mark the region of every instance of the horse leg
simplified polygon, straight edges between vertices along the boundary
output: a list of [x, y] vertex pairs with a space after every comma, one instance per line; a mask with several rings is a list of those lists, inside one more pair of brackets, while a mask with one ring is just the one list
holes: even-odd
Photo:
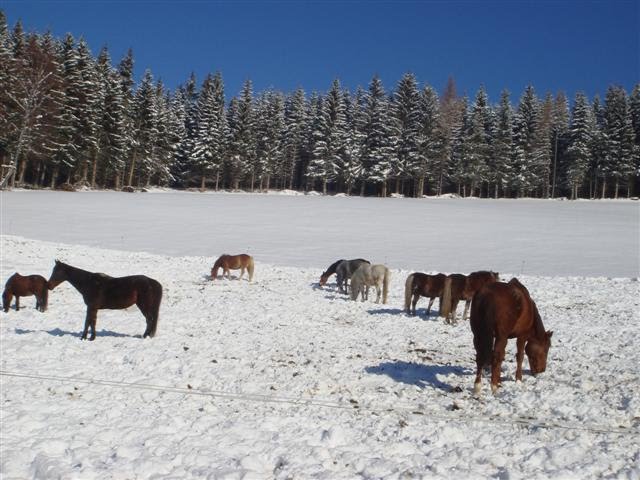
[[482, 372], [484, 364], [484, 360], [481, 355], [481, 350], [479, 345], [477, 343], [475, 335], [474, 338], [474, 344], [476, 351], [476, 364], [477, 368], [475, 381], [474, 384], [474, 395], [479, 396], [481, 392], [481, 382]]
[[435, 300], [435, 297], [431, 297], [428, 306], [426, 314], [428, 316], [430, 315], [430, 311]]
[[505, 354], [505, 350], [508, 338], [500, 338], [495, 341], [492, 360], [491, 385], [492, 393], [495, 394], [498, 388], [500, 382], [501, 364], [504, 359]]
[[418, 293], [414, 293], [413, 296], [411, 307], [411, 312], [414, 317], [416, 314], [416, 306], [420, 296]]
[[522, 381], [522, 365], [524, 357], [524, 349], [526, 341], [524, 337], [517, 337], [517, 349], [516, 360], [517, 364], [516, 375], [516, 381]]
[[84, 328], [82, 336], [81, 335], [81, 340], [86, 340], [87, 338], [89, 328], [91, 325], [92, 331], [92, 338], [89, 339], [92, 340], [95, 338], [95, 319], [97, 315], [97, 310], [87, 306], [87, 311], [86, 315]]
[[245, 267], [241, 267], [241, 271], [240, 273], [239, 280], [241, 280], [245, 272]]
[[20, 298], [17, 294], [15, 297], [16, 297], [16, 311], [19, 311], [20, 307]]
[[471, 304], [471, 300], [466, 300], [465, 305], [464, 311], [462, 319], [463, 321], [468, 319], [469, 318], [468, 315], [470, 304]]

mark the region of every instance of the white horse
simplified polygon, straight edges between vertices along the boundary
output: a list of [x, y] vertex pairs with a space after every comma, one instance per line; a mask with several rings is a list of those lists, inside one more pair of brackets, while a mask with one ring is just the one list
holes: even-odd
[[375, 265], [365, 264], [361, 264], [351, 276], [351, 299], [355, 301], [360, 294], [364, 302], [368, 297], [369, 286], [375, 286], [377, 294], [376, 303], [379, 303], [382, 293], [382, 303], [386, 304], [387, 300], [390, 276], [390, 271], [385, 265], [379, 264]]

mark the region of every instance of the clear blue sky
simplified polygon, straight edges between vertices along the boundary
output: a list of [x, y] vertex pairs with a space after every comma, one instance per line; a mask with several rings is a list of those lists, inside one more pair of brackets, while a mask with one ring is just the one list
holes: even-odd
[[389, 91], [407, 70], [415, 73], [419, 81], [429, 83], [441, 92], [450, 74], [456, 81], [458, 92], [474, 95], [481, 83], [485, 85], [493, 102], [497, 102], [500, 90], [508, 87], [515, 103], [528, 83], [533, 84], [538, 94], [563, 90], [571, 97], [578, 90], [603, 96], [610, 84], [620, 84], [629, 91], [640, 78], [640, 0], [580, 1], [576, 0], [500, 1], [277, 1], [143, 1], [110, 0], [56, 1], [0, 0], [11, 28], [19, 18], [27, 31], [43, 32], [49, 28], [58, 38], [68, 32], [85, 38], [95, 54], [107, 44], [115, 65], [130, 46], [134, 52], [136, 79], [148, 68], [172, 89], [185, 81], [193, 70], [200, 83], [207, 72], [222, 72], [228, 98], [238, 93], [244, 80], [250, 77], [257, 91], [270, 87], [289, 92], [300, 85], [307, 91], [326, 91], [337, 76], [346, 87], [367, 86], [373, 74], [378, 73]]

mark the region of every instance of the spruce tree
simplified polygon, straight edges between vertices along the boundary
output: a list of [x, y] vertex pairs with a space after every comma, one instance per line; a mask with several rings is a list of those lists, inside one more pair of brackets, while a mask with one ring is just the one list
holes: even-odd
[[635, 136], [631, 111], [625, 90], [618, 86], [610, 86], [607, 92], [604, 116], [604, 125], [607, 156], [610, 163], [610, 174], [614, 180], [614, 197], [618, 198], [620, 185], [627, 185], [627, 196], [630, 196], [630, 189], [633, 175], [637, 175], [637, 168], [634, 164], [634, 146]]
[[496, 116], [493, 147], [493, 157], [488, 166], [488, 178], [494, 188], [493, 197], [498, 198], [501, 189], [505, 196], [509, 185], [513, 184], [513, 158], [512, 154], [513, 150], [513, 121], [514, 115], [510, 100], [510, 94], [508, 90], [503, 90], [501, 96]]
[[552, 125], [551, 129], [552, 141], [552, 152], [551, 197], [555, 199], [557, 187], [564, 182], [561, 178], [561, 172], [566, 171], [566, 149], [568, 144], [569, 120], [570, 118], [568, 101], [564, 92], [558, 92], [554, 101]]
[[363, 160], [364, 168], [367, 181], [381, 186], [380, 195], [387, 197], [387, 182], [394, 170], [395, 153], [391, 142], [389, 114], [389, 103], [380, 79], [377, 75], [372, 78], [369, 88], [366, 102], [364, 131], [365, 139], [364, 143]]
[[594, 132], [594, 122], [592, 110], [584, 93], [578, 92], [575, 98], [571, 118], [571, 123], [569, 132], [570, 140], [568, 148], [568, 161], [566, 177], [569, 186], [571, 190], [571, 198], [574, 199], [578, 198], [578, 193], [586, 177], [592, 153], [591, 144]]
[[391, 117], [390, 121], [392, 142], [397, 160], [394, 164], [392, 175], [396, 180], [396, 193], [400, 193], [399, 183], [409, 177], [418, 169], [419, 158], [418, 137], [421, 124], [420, 95], [415, 76], [411, 73], [406, 73], [400, 80], [394, 93], [390, 108]]
[[432, 87], [427, 85], [420, 94], [419, 103], [419, 113], [418, 118], [419, 122], [417, 136], [417, 155], [412, 166], [411, 172], [416, 182], [416, 187], [414, 191], [414, 196], [419, 197], [425, 193], [426, 179], [431, 179], [435, 184], [435, 191], [439, 196], [442, 192], [443, 183], [448, 170], [448, 158], [443, 148], [444, 135], [440, 112], [438, 94]]
[[279, 175], [283, 188], [293, 189], [296, 171], [300, 170], [305, 149], [305, 135], [308, 121], [307, 114], [307, 103], [304, 90], [298, 88], [291, 97], [287, 98], [285, 110], [285, 134], [283, 143], [284, 153], [282, 167]]

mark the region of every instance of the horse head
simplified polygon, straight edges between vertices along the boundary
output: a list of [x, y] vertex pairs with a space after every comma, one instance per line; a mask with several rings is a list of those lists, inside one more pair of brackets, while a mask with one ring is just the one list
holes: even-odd
[[529, 340], [525, 346], [525, 351], [528, 358], [532, 375], [537, 375], [538, 373], [542, 373], [546, 370], [546, 366], [548, 353], [551, 343], [552, 331], [546, 331], [541, 339], [539, 338], [533, 338]]
[[326, 272], [327, 271], [323, 272], [320, 278], [319, 283], [320, 286], [324, 286], [326, 283], [330, 275]]
[[56, 287], [61, 283], [67, 280], [66, 269], [65, 270], [66, 265], [58, 260], [56, 258], [55, 264], [49, 279], [47, 282], [48, 289], [52, 290]]

